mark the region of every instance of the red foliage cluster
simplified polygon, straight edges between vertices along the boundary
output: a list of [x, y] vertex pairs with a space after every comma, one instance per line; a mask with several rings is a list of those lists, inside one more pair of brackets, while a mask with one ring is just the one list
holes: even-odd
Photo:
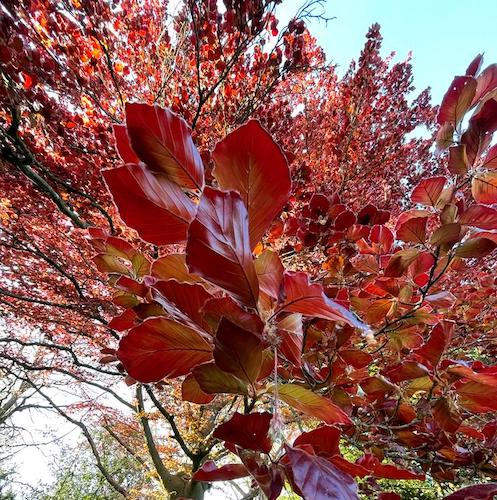
[[[285, 481], [304, 498], [358, 498], [355, 477], [422, 479], [426, 473], [439, 480], [454, 480], [457, 468], [477, 467], [489, 475], [495, 475], [495, 424], [490, 415], [497, 410], [497, 369], [483, 360], [492, 359], [494, 344], [479, 342], [477, 358], [464, 348], [464, 331], [457, 316], [465, 303], [448, 286], [478, 271], [497, 245], [497, 210], [488, 205], [497, 203], [490, 144], [495, 118], [493, 93], [497, 84], [487, 84], [494, 65], [479, 75], [459, 77], [474, 84], [452, 85], [439, 110], [438, 120], [445, 145], [451, 143], [446, 176], [424, 177], [411, 192], [413, 207], [391, 220], [391, 213], [368, 204], [356, 213], [337, 198], [315, 193], [297, 218], [286, 220], [283, 237], [297, 236], [308, 248], [318, 244], [326, 248], [324, 287], [304, 273], [286, 269], [277, 253], [268, 247], [261, 251], [260, 241], [276, 216], [289, 207], [290, 173], [284, 153], [257, 121], [251, 121], [230, 133], [214, 148], [211, 186], [204, 187], [203, 166], [184, 121], [166, 109], [137, 104], [127, 106], [126, 129], [116, 130], [118, 151], [128, 165], [103, 172], [121, 216], [143, 239], [158, 244], [186, 243], [183, 253], [170, 253], [151, 262], [126, 243], [99, 230], [91, 230], [99, 270], [109, 273], [119, 292], [125, 312], [110, 324], [124, 334], [114, 357], [132, 378], [147, 383], [183, 376], [183, 400], [205, 405], [218, 394], [242, 395], [245, 414], [236, 413], [213, 433], [242, 463], [217, 467], [209, 461], [193, 475], [194, 480], [209, 481], [250, 475], [269, 498], [277, 498]], [[281, 402], [323, 424], [312, 431], [301, 434], [290, 447], [282, 427]], [[342, 457], [338, 445], [340, 439], [363, 451], [354, 464]], [[462, 116], [476, 106], [466, 131], [459, 129]], [[496, 278], [479, 275], [495, 296]], [[272, 404], [273, 414], [252, 410]], [[272, 233], [265, 244], [276, 243], [279, 237]], [[404, 468], [417, 463], [418, 473]], [[375, 491], [375, 482], [363, 487]]]

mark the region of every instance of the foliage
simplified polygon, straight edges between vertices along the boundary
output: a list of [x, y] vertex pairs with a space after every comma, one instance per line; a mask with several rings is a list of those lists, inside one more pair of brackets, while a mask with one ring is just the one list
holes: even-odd
[[[158, 243], [185, 243], [184, 252], [166, 255], [154, 261], [102, 230], [90, 230], [99, 269], [109, 274], [112, 284], [129, 295], [124, 313], [112, 321], [125, 334], [108, 362], [118, 361], [133, 379], [147, 383], [184, 376], [182, 399], [200, 404], [208, 403], [218, 394], [243, 395], [243, 413], [235, 413], [213, 433], [242, 463], [217, 467], [208, 461], [192, 477], [201, 483], [250, 475], [269, 499], [278, 497], [286, 480], [304, 498], [357, 498], [357, 488], [351, 476], [394, 479], [424, 479], [426, 471], [439, 480], [453, 480], [455, 469], [480, 464], [481, 475], [492, 474], [494, 457], [485, 444], [496, 434], [492, 418], [472, 418], [495, 411], [495, 367], [467, 359], [455, 318], [458, 299], [445, 284], [446, 275], [456, 281], [472, 273], [497, 245], [497, 211], [489, 206], [497, 201], [491, 182], [493, 155], [489, 147], [497, 109], [491, 93], [497, 84], [488, 85], [488, 68], [480, 75], [460, 77], [473, 83], [470, 97], [465, 86], [452, 85], [439, 110], [438, 119], [444, 139], [439, 148], [451, 147], [446, 175], [422, 178], [411, 194], [411, 202], [419, 207], [400, 213], [389, 229], [390, 213], [368, 204], [357, 213], [343, 204], [338, 196], [315, 193], [301, 212], [316, 226], [320, 243], [331, 257], [326, 263], [329, 276], [350, 279], [325, 290], [305, 273], [287, 270], [268, 240], [261, 251], [259, 240], [286, 204], [291, 190], [286, 157], [257, 121], [247, 122], [220, 141], [213, 150], [213, 185], [205, 187], [201, 162], [184, 122], [168, 110], [132, 104], [127, 107], [126, 130], [116, 147], [126, 162], [132, 149], [135, 163], [104, 171], [104, 176], [122, 217], [129, 220], [143, 239]], [[278, 409], [283, 401], [297, 412], [327, 424], [300, 435], [291, 447], [285, 435], [284, 418]], [[338, 448], [340, 437], [364, 452], [354, 463], [345, 459]], [[476, 106], [465, 132], [459, 128], [463, 115]], [[464, 447], [457, 435], [474, 439], [473, 445]], [[352, 306], [364, 320], [364, 324], [344, 306]], [[153, 202], [157, 214], [151, 214], [144, 200]], [[414, 472], [404, 467], [417, 462], [421, 470]], [[260, 412], [269, 402], [274, 413]], [[456, 169], [453, 155], [462, 150]], [[486, 89], [477, 94], [478, 81]]]
[[[309, 2], [287, 26], [278, 31], [274, 2], [226, 2], [224, 11], [213, 1], [189, 2], [171, 16], [164, 2], [59, 2], [39, 1], [7, 2], [2, 12], [1, 177], [2, 262], [1, 313], [8, 319], [1, 368], [84, 434], [100, 473], [117, 494], [131, 495], [93, 435], [91, 426], [100, 425], [143, 469], [152, 468], [159, 485], [173, 497], [202, 498], [210, 481], [246, 477], [269, 498], [277, 498], [285, 484], [305, 498], [357, 498], [358, 492], [385, 499], [381, 479], [463, 482], [470, 470], [479, 481], [495, 478], [496, 395], [495, 343], [496, 152], [491, 143], [497, 124], [495, 64], [480, 72], [481, 55], [451, 85], [437, 113], [436, 157], [430, 154], [430, 141], [411, 136], [418, 126], [433, 127], [434, 114], [425, 91], [411, 102], [411, 69], [408, 62], [394, 65], [379, 56], [381, 38], [377, 25], [371, 28], [359, 62], [340, 81], [304, 26], [314, 2]], [[77, 401], [62, 405], [44, 387], [49, 379], [51, 388], [69, 389]], [[475, 486], [474, 493], [487, 499], [495, 485]], [[343, 455], [340, 442], [358, 451], [352, 460]], [[132, 387], [133, 397], [121, 397], [122, 380]]]
[[[86, 442], [80, 442], [76, 447], [63, 450], [53, 466], [54, 478], [53, 484], [38, 488], [37, 492], [32, 496], [38, 500], [62, 500], [119, 499], [123, 497], [111, 487], [104, 477], [94, 466], [94, 457]], [[102, 457], [106, 467], [122, 484], [126, 484], [130, 490], [130, 498], [138, 498], [159, 500], [164, 497], [157, 486], [153, 482], [152, 478], [147, 476], [141, 466], [119, 448], [109, 435], [102, 434], [97, 441], [103, 452]]]

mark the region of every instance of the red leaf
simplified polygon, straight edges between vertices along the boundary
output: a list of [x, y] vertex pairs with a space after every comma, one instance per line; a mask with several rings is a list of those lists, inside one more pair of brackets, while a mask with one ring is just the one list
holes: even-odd
[[209, 331], [214, 333], [218, 328], [220, 322], [223, 317], [242, 328], [258, 335], [263, 331], [264, 326], [260, 318], [257, 314], [252, 313], [245, 310], [230, 297], [216, 297], [207, 301], [202, 308], [202, 314], [205, 320], [209, 325]]
[[296, 366], [301, 366], [303, 341], [302, 318], [302, 314], [295, 313], [287, 316], [278, 322], [277, 327], [278, 334], [281, 339], [280, 349], [282, 354], [292, 363]]
[[419, 250], [413, 248], [409, 248], [397, 252], [390, 257], [388, 264], [383, 274], [387, 277], [400, 277], [405, 271], [417, 258], [420, 254]]
[[299, 489], [298, 493], [304, 498], [316, 500], [358, 500], [357, 487], [352, 477], [338, 469], [336, 466], [325, 459], [308, 453], [302, 449], [287, 447], [286, 457], [288, 458], [289, 468], [291, 472], [293, 484]]
[[444, 497], [444, 500], [493, 500], [497, 494], [497, 483], [489, 483], [483, 484], [472, 485], [461, 489], [449, 495]]
[[270, 250], [266, 250], [260, 255], [259, 255], [255, 262], [255, 266], [260, 288], [263, 292], [274, 298], [278, 299], [283, 277], [284, 268], [277, 253]]
[[206, 363], [195, 367], [192, 371], [194, 376], [198, 383], [201, 390], [208, 394], [224, 393], [233, 394], [239, 394], [244, 395], [248, 394], [247, 383], [228, 373], [223, 371], [215, 363]]
[[448, 432], [453, 433], [457, 431], [460, 426], [462, 419], [460, 415], [454, 411], [452, 411], [446, 398], [438, 398], [433, 407], [432, 412], [437, 424], [444, 430]]
[[469, 76], [476, 76], [480, 70], [483, 60], [483, 54], [478, 54], [472, 61], [466, 70], [465, 74]]
[[426, 228], [428, 217], [417, 217], [415, 218], [411, 218], [398, 227], [397, 232], [396, 230], [397, 239], [401, 240], [405, 242], [410, 242], [422, 244], [425, 242], [426, 236]]
[[313, 447], [315, 454], [327, 457], [331, 457], [340, 453], [339, 446], [341, 431], [336, 427], [325, 425], [308, 432], [304, 432], [294, 440], [293, 447], [304, 445], [310, 445]]
[[484, 167], [492, 170], [497, 169], [497, 144], [496, 144], [489, 149], [483, 161], [483, 165]]
[[129, 165], [113, 169], [103, 170], [103, 176], [123, 221], [129, 226], [137, 230], [141, 238], [157, 245], [163, 245], [181, 242], [186, 240], [188, 227], [195, 214], [195, 206], [179, 186], [169, 181], [162, 175], [152, 173], [142, 166], [138, 165]]
[[[296, 384], [285, 384], [278, 387], [278, 396], [287, 404], [297, 410], [305, 414], [319, 419], [328, 424], [339, 424], [350, 425], [351, 421], [341, 408], [336, 405], [329, 399], [324, 397]], [[273, 391], [277, 390], [273, 388]]]
[[130, 143], [126, 130], [126, 126], [122, 125], [114, 125], [113, 128], [114, 133], [116, 150], [121, 158], [126, 164], [131, 163], [136, 164], [140, 161], [132, 149]]
[[190, 373], [184, 380], [181, 387], [182, 389], [182, 400], [192, 402], [198, 404], [207, 404], [213, 400], [214, 396], [203, 391], [200, 386], [196, 378]]
[[213, 174], [222, 189], [237, 191], [241, 196], [248, 213], [250, 244], [251, 250], [255, 247], [273, 220], [280, 212], [287, 201], [290, 193], [291, 183], [288, 165], [285, 157], [279, 146], [275, 143], [269, 133], [254, 119], [230, 133], [227, 137], [217, 144], [212, 155], [215, 163]]
[[230, 420], [218, 426], [213, 433], [213, 437], [240, 446], [241, 448], [270, 453], [272, 446], [272, 442], [268, 435], [272, 418], [272, 414], [266, 412], [244, 415], [236, 412]]
[[432, 367], [436, 367], [439, 363], [440, 359], [450, 343], [454, 329], [454, 322], [445, 320], [435, 325], [427, 342], [422, 346], [414, 351], [415, 354], [425, 360], [430, 362]]
[[474, 238], [466, 241], [456, 248], [455, 254], [457, 257], [466, 258], [479, 258], [485, 256], [491, 252], [497, 247], [497, 243], [487, 238]]
[[200, 202], [196, 217], [190, 225], [186, 250], [186, 260], [190, 271], [197, 274], [230, 292], [239, 300], [248, 306], [256, 307], [259, 293], [259, 287], [249, 242], [247, 219], [247, 213], [240, 196], [234, 191], [224, 192], [206, 186]]
[[449, 223], [441, 226], [434, 231], [430, 239], [430, 243], [434, 246], [448, 246], [450, 247], [454, 244], [460, 239], [461, 235], [461, 225], [458, 223]]
[[489, 204], [497, 203], [497, 172], [489, 171], [475, 175], [472, 181], [472, 194], [475, 200], [480, 203]]
[[202, 329], [208, 329], [202, 313], [202, 307], [212, 297], [200, 284], [180, 283], [174, 279], [166, 281], [159, 281], [153, 285], [152, 296], [173, 318], [194, 328], [199, 325]]
[[392, 382], [396, 383], [407, 380], [410, 380], [426, 376], [429, 372], [426, 367], [416, 362], [407, 360], [383, 372], [383, 375], [387, 376]]
[[263, 348], [261, 340], [254, 334], [238, 326], [227, 319], [223, 318], [220, 323], [215, 337], [214, 358], [216, 363], [222, 370], [227, 372], [248, 383], [252, 384], [258, 379], [262, 364], [262, 354]]
[[434, 307], [449, 308], [453, 306], [457, 299], [451, 292], [447, 291], [440, 291], [440, 292], [426, 296], [425, 299], [428, 302]]
[[493, 134], [497, 129], [497, 101], [493, 99], [488, 99], [470, 119], [468, 128], [461, 138], [461, 143], [466, 145], [466, 153], [470, 164], [473, 165], [482, 152], [489, 146]]
[[483, 70], [477, 78], [477, 87], [475, 95], [473, 101], [473, 106], [483, 97], [490, 92], [497, 88], [497, 64], [491, 64]]
[[285, 298], [282, 304], [281, 303], [277, 311], [285, 311], [301, 313], [305, 316], [315, 317], [335, 321], [343, 321], [357, 328], [366, 329], [367, 327], [362, 323], [349, 311], [341, 305], [326, 297], [320, 284], [310, 284], [307, 274], [302, 272], [286, 272], [283, 279]]
[[381, 492], [379, 495], [378, 500], [402, 500], [402, 498], [399, 494], [392, 492]]
[[212, 359], [212, 348], [198, 332], [177, 322], [163, 318], [153, 318], [130, 330], [128, 334], [121, 339], [117, 355], [129, 374], [138, 381], [146, 383], [158, 381], [164, 378], [174, 378], [189, 373], [193, 367]]
[[33, 78], [28, 74], [24, 72], [21, 72], [23, 80], [23, 88], [26, 90], [30, 89], [32, 87], [33, 83]]
[[422, 480], [426, 479], [424, 474], [419, 474], [388, 464], [382, 464], [375, 456], [370, 453], [366, 453], [365, 455], [357, 460], [357, 463], [370, 470], [375, 477], [380, 478], [391, 479]]
[[270, 465], [269, 467], [262, 461], [260, 455], [247, 450], [238, 450], [238, 453], [243, 463], [266, 496], [268, 500], [275, 500], [279, 497], [285, 480], [283, 467], [279, 463]]
[[465, 211], [460, 218], [459, 223], [488, 230], [497, 229], [497, 210], [483, 205], [474, 204]]
[[385, 254], [390, 252], [392, 246], [394, 241], [394, 236], [390, 229], [385, 226], [376, 225], [371, 229], [370, 239], [373, 244], [373, 248], [375, 248], [377, 254]]
[[423, 179], [414, 189], [411, 195], [412, 202], [435, 207], [446, 182], [446, 177], [430, 177], [432, 178]]
[[152, 106], [138, 103], [126, 103], [126, 121], [127, 133], [133, 150], [140, 159], [152, 170], [156, 172], [161, 172], [171, 181], [182, 187], [202, 190], [204, 183], [203, 165], [199, 154], [191, 138], [191, 131], [185, 121], [168, 109], [163, 109], [157, 105]]
[[456, 127], [472, 103], [477, 87], [477, 81], [471, 76], [456, 76], [443, 98], [437, 117], [437, 123], [442, 125], [449, 121]]
[[448, 170], [452, 173], [463, 175], [467, 173], [469, 165], [469, 161], [466, 152], [466, 147], [463, 143], [455, 146], [451, 146], [449, 149], [449, 153]]
[[228, 481], [248, 476], [249, 474], [245, 466], [241, 464], [227, 464], [217, 468], [214, 462], [209, 460], [204, 463], [201, 468], [194, 473], [192, 479], [195, 481], [211, 482], [212, 481]]
[[151, 275], [159, 280], [166, 281], [172, 279], [174, 279], [179, 282], [186, 283], [205, 283], [199, 276], [189, 273], [186, 263], [186, 254], [169, 254], [154, 261], [151, 267]]

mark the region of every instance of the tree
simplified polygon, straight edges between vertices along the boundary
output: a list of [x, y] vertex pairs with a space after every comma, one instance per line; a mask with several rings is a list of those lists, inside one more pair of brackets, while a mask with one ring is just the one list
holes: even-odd
[[[123, 497], [111, 487], [103, 475], [94, 468], [94, 457], [86, 441], [81, 441], [76, 447], [64, 450], [56, 458], [56, 462], [53, 466], [55, 479], [54, 483], [38, 488], [33, 498], [45, 500], [82, 500], [98, 498], [113, 500], [118, 500]], [[97, 444], [102, 451], [102, 458], [105, 462], [106, 467], [130, 492], [130, 498], [142, 498], [158, 500], [165, 497], [158, 486], [138, 462], [128, 455], [124, 449], [107, 433], [103, 432], [100, 436], [96, 437]]]
[[[492, 406], [493, 358], [495, 325], [487, 298], [495, 295], [495, 282], [485, 269], [493, 269], [494, 225], [493, 155], [483, 160], [493, 129], [494, 66], [476, 77], [475, 63], [466, 76], [455, 81], [440, 110], [438, 143], [444, 147], [453, 128], [462, 134], [450, 152], [448, 165], [428, 158], [426, 141], [405, 142], [405, 134], [433, 118], [425, 93], [411, 106], [405, 99], [411, 83], [408, 65], [390, 66], [378, 56], [379, 33], [373, 27], [357, 69], [338, 81], [301, 21], [312, 14], [312, 1], [278, 34], [273, 11], [276, 2], [229, 3], [221, 15], [216, 2], [188, 2], [175, 17], [164, 16], [165, 4], [121, 2], [116, 10], [106, 2], [8, 2], [3, 15], [2, 174], [2, 310], [9, 320], [1, 358], [19, 371], [21, 380], [50, 408], [82, 430], [102, 475], [121, 496], [131, 494], [108, 469], [88, 423], [106, 426], [110, 436], [144, 467], [153, 467], [158, 484], [173, 495], [201, 498], [208, 482], [248, 475], [267, 496], [277, 497], [285, 477], [305, 497], [355, 496], [354, 476], [365, 476], [366, 495], [379, 493], [378, 478], [422, 478], [423, 471], [442, 481], [464, 478], [464, 470], [479, 470], [483, 478], [494, 475]], [[378, 208], [372, 205], [379, 168], [388, 162], [392, 191]], [[69, 386], [76, 401], [58, 400], [34, 375], [51, 376], [51, 387]], [[326, 95], [338, 108], [324, 149], [312, 131], [334, 116]], [[93, 266], [84, 230], [89, 225], [100, 226], [90, 231], [97, 269], [108, 276], [114, 295]], [[357, 461], [345, 460], [337, 446], [341, 439], [359, 451]], [[473, 104], [480, 104], [463, 135], [459, 116]], [[123, 398], [118, 387], [125, 371], [136, 400]], [[255, 114], [284, 144], [284, 154], [257, 121], [245, 121]], [[411, 201], [427, 207], [406, 212], [406, 192], [420, 179]], [[119, 221], [99, 176], [102, 168], [123, 222]], [[303, 183], [307, 161], [323, 180]], [[122, 162], [112, 151], [111, 121]], [[477, 203], [465, 210], [461, 198], [470, 203], [469, 182]], [[293, 242], [306, 247], [295, 254], [286, 251]], [[235, 452], [241, 461], [227, 465], [228, 452]], [[350, 179], [365, 174], [356, 191]], [[293, 197], [287, 162], [292, 160]], [[460, 436], [474, 440], [464, 449]], [[291, 117], [302, 102], [304, 113]], [[209, 234], [221, 238], [219, 248]], [[363, 169], [365, 160], [376, 168]]]

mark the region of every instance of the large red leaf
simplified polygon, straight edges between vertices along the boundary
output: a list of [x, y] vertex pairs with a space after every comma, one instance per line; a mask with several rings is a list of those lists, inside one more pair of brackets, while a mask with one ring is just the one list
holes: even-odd
[[234, 191], [224, 192], [206, 186], [196, 216], [190, 226], [186, 250], [187, 256], [186, 261], [190, 271], [197, 274], [230, 292], [239, 300], [248, 306], [256, 307], [258, 298], [259, 288], [249, 241], [247, 212], [240, 196]]
[[392, 255], [389, 260], [386, 269], [385, 267], [384, 275], [388, 277], [400, 277], [411, 264], [417, 259], [421, 252], [415, 248], [406, 248], [408, 249], [401, 250]]
[[256, 314], [245, 310], [235, 301], [230, 297], [214, 297], [206, 302], [202, 309], [202, 315], [209, 326], [209, 330], [213, 333], [217, 331], [220, 322], [223, 317], [242, 328], [258, 335], [263, 331], [264, 325], [260, 317]]
[[330, 400], [303, 387], [295, 384], [285, 384], [278, 387], [278, 395], [283, 401], [297, 410], [305, 414], [319, 419], [328, 424], [351, 424], [351, 420], [343, 410], [336, 405]]
[[227, 372], [248, 383], [253, 384], [257, 379], [261, 370], [263, 346], [259, 337], [233, 323], [224, 317], [220, 323], [215, 337], [214, 358], [215, 362], [222, 370]]
[[478, 484], [469, 486], [461, 489], [449, 495], [444, 497], [444, 500], [493, 500], [497, 494], [497, 483], [489, 483], [485, 484]]
[[465, 211], [460, 218], [459, 222], [463, 224], [489, 230], [497, 229], [497, 210], [483, 205], [474, 204]]
[[475, 238], [467, 240], [463, 243], [456, 249], [455, 254], [457, 257], [466, 258], [479, 258], [485, 256], [494, 250], [497, 246], [497, 242], [494, 241], [488, 238], [480, 237]]
[[287, 311], [300, 313], [305, 316], [316, 317], [336, 321], [343, 321], [354, 327], [366, 329], [366, 326], [355, 317], [351, 312], [341, 305], [328, 298], [324, 293], [321, 284], [309, 284], [309, 279], [307, 274], [303, 272], [285, 272], [283, 279], [283, 286], [285, 297], [284, 301], [278, 306], [278, 311]]
[[325, 425], [308, 432], [305, 432], [298, 436], [292, 445], [295, 447], [307, 444], [313, 447], [315, 454], [327, 457], [331, 457], [340, 453], [339, 444], [341, 433], [340, 429], [332, 426]]
[[122, 160], [126, 163], [139, 163], [139, 159], [134, 152], [131, 147], [127, 134], [126, 130], [126, 126], [122, 125], [114, 125], [113, 128], [116, 146], [117, 151]]
[[483, 62], [483, 54], [477, 54], [477, 55], [471, 62], [466, 70], [465, 74], [469, 76], [476, 76], [480, 70]]
[[428, 206], [435, 206], [442, 192], [446, 182], [446, 178], [440, 176], [438, 177], [433, 177], [422, 180], [414, 189], [411, 195], [412, 202]]
[[468, 128], [461, 138], [461, 143], [466, 145], [466, 152], [469, 163], [473, 165], [475, 161], [489, 145], [491, 141], [492, 135], [497, 129], [497, 101], [494, 99], [489, 99], [480, 107], [470, 119]]
[[302, 315], [297, 313], [293, 313], [280, 320], [277, 325], [277, 331], [280, 338], [281, 339], [280, 348], [281, 353], [292, 363], [296, 366], [301, 366], [302, 358], [303, 336]]
[[253, 413], [246, 415], [236, 412], [230, 420], [218, 426], [213, 433], [213, 437], [240, 446], [241, 448], [270, 453], [272, 446], [272, 442], [268, 434], [272, 418], [272, 414], [267, 412], [257, 413]]
[[447, 122], [452, 123], [456, 127], [472, 103], [477, 87], [477, 80], [471, 76], [458, 76], [455, 77], [443, 99], [437, 117], [437, 122], [441, 125]]
[[192, 479], [195, 481], [211, 482], [212, 481], [227, 481], [248, 476], [249, 474], [245, 466], [241, 464], [227, 464], [217, 468], [214, 462], [209, 460], [204, 463], [201, 468], [194, 473]]
[[265, 293], [276, 299], [278, 298], [283, 276], [284, 268], [277, 253], [270, 250], [266, 250], [261, 254], [259, 255], [255, 262], [255, 267], [259, 282], [260, 289]]
[[136, 154], [151, 170], [164, 173], [168, 179], [183, 187], [202, 190], [204, 183], [204, 176], [203, 165], [199, 154], [191, 138], [191, 131], [185, 121], [168, 109], [164, 109], [156, 105], [152, 106], [139, 103], [126, 103], [126, 121], [127, 133], [133, 150]]
[[405, 242], [411, 242], [420, 244], [424, 244], [426, 237], [426, 227], [428, 219], [427, 217], [415, 217], [409, 219], [402, 224], [397, 228], [396, 233], [397, 239], [401, 240]]
[[288, 466], [290, 470], [292, 478], [292, 483], [298, 488], [298, 492], [303, 498], [317, 500], [358, 500], [357, 487], [352, 477], [338, 469], [336, 466], [324, 458], [314, 455], [312, 455], [301, 449], [287, 447]]
[[275, 143], [269, 133], [255, 120], [251, 120], [232, 132], [215, 147], [213, 154], [215, 165], [213, 174], [222, 189], [238, 191], [248, 211], [250, 242], [251, 248], [255, 247], [275, 217], [279, 214], [286, 202], [290, 193], [291, 183], [287, 161], [279, 146]]
[[414, 361], [407, 360], [400, 363], [389, 369], [382, 372], [382, 374], [388, 377], [392, 382], [396, 383], [401, 382], [406, 380], [410, 380], [426, 376], [429, 372], [427, 368], [423, 365]]
[[422, 346], [414, 351], [414, 354], [424, 360], [429, 362], [431, 367], [436, 367], [438, 364], [443, 354], [451, 341], [454, 328], [454, 323], [451, 321], [445, 321], [445, 320], [435, 325], [427, 342]]
[[202, 390], [196, 379], [193, 374], [189, 374], [184, 380], [181, 387], [182, 393], [182, 400], [192, 402], [198, 404], [207, 404], [213, 400], [215, 396], [207, 393]]
[[121, 339], [117, 353], [118, 358], [123, 364], [130, 376], [141, 382], [147, 383], [158, 381], [164, 378], [174, 378], [189, 373], [193, 367], [212, 359], [212, 348], [204, 338], [195, 330], [177, 322], [163, 318], [151, 318], [129, 331], [127, 335]]
[[491, 64], [483, 70], [477, 78], [477, 87], [475, 95], [473, 101], [474, 106], [479, 100], [490, 92], [497, 88], [497, 64]]
[[482, 413], [497, 412], [497, 387], [471, 380], [458, 386], [456, 390], [459, 397], [458, 401], [461, 406], [474, 413]]
[[160, 281], [154, 284], [152, 290], [152, 296], [172, 317], [195, 328], [195, 324], [203, 329], [208, 329], [208, 326], [204, 319], [202, 312], [202, 308], [207, 301], [213, 297], [201, 285], [192, 283], [181, 283], [173, 279], [165, 281]]
[[247, 382], [238, 378], [231, 374], [223, 371], [215, 363], [205, 363], [194, 368], [192, 372], [201, 390], [208, 394], [224, 393], [233, 394], [239, 394], [244, 395], [248, 394], [248, 389]]
[[264, 462], [260, 454], [244, 449], [243, 450], [239, 449], [238, 454], [244, 464], [268, 500], [276, 500], [280, 495], [285, 479], [284, 468], [278, 463], [273, 463], [268, 467]]
[[174, 279], [179, 282], [194, 283], [198, 282], [206, 284], [199, 276], [189, 273], [186, 263], [186, 254], [170, 254], [159, 258], [152, 263], [150, 272], [153, 277], [159, 280], [168, 281], [166, 280]]
[[497, 172], [491, 171], [487, 171], [487, 172], [476, 174], [472, 181], [472, 193], [475, 200], [480, 203], [489, 204], [497, 203]]
[[448, 432], [452, 433], [456, 432], [462, 422], [462, 418], [455, 408], [451, 408], [451, 406], [446, 398], [439, 398], [433, 406], [432, 411], [435, 420], [438, 425], [444, 430]]
[[494, 170], [497, 169], [497, 144], [495, 144], [488, 150], [483, 161], [483, 166], [488, 169]]
[[119, 168], [103, 170], [103, 176], [123, 221], [138, 232], [141, 238], [157, 245], [163, 245], [177, 243], [186, 240], [188, 227], [195, 214], [195, 205], [182, 190], [179, 186], [171, 182], [164, 175], [151, 173], [142, 165], [134, 165], [130, 164]]

